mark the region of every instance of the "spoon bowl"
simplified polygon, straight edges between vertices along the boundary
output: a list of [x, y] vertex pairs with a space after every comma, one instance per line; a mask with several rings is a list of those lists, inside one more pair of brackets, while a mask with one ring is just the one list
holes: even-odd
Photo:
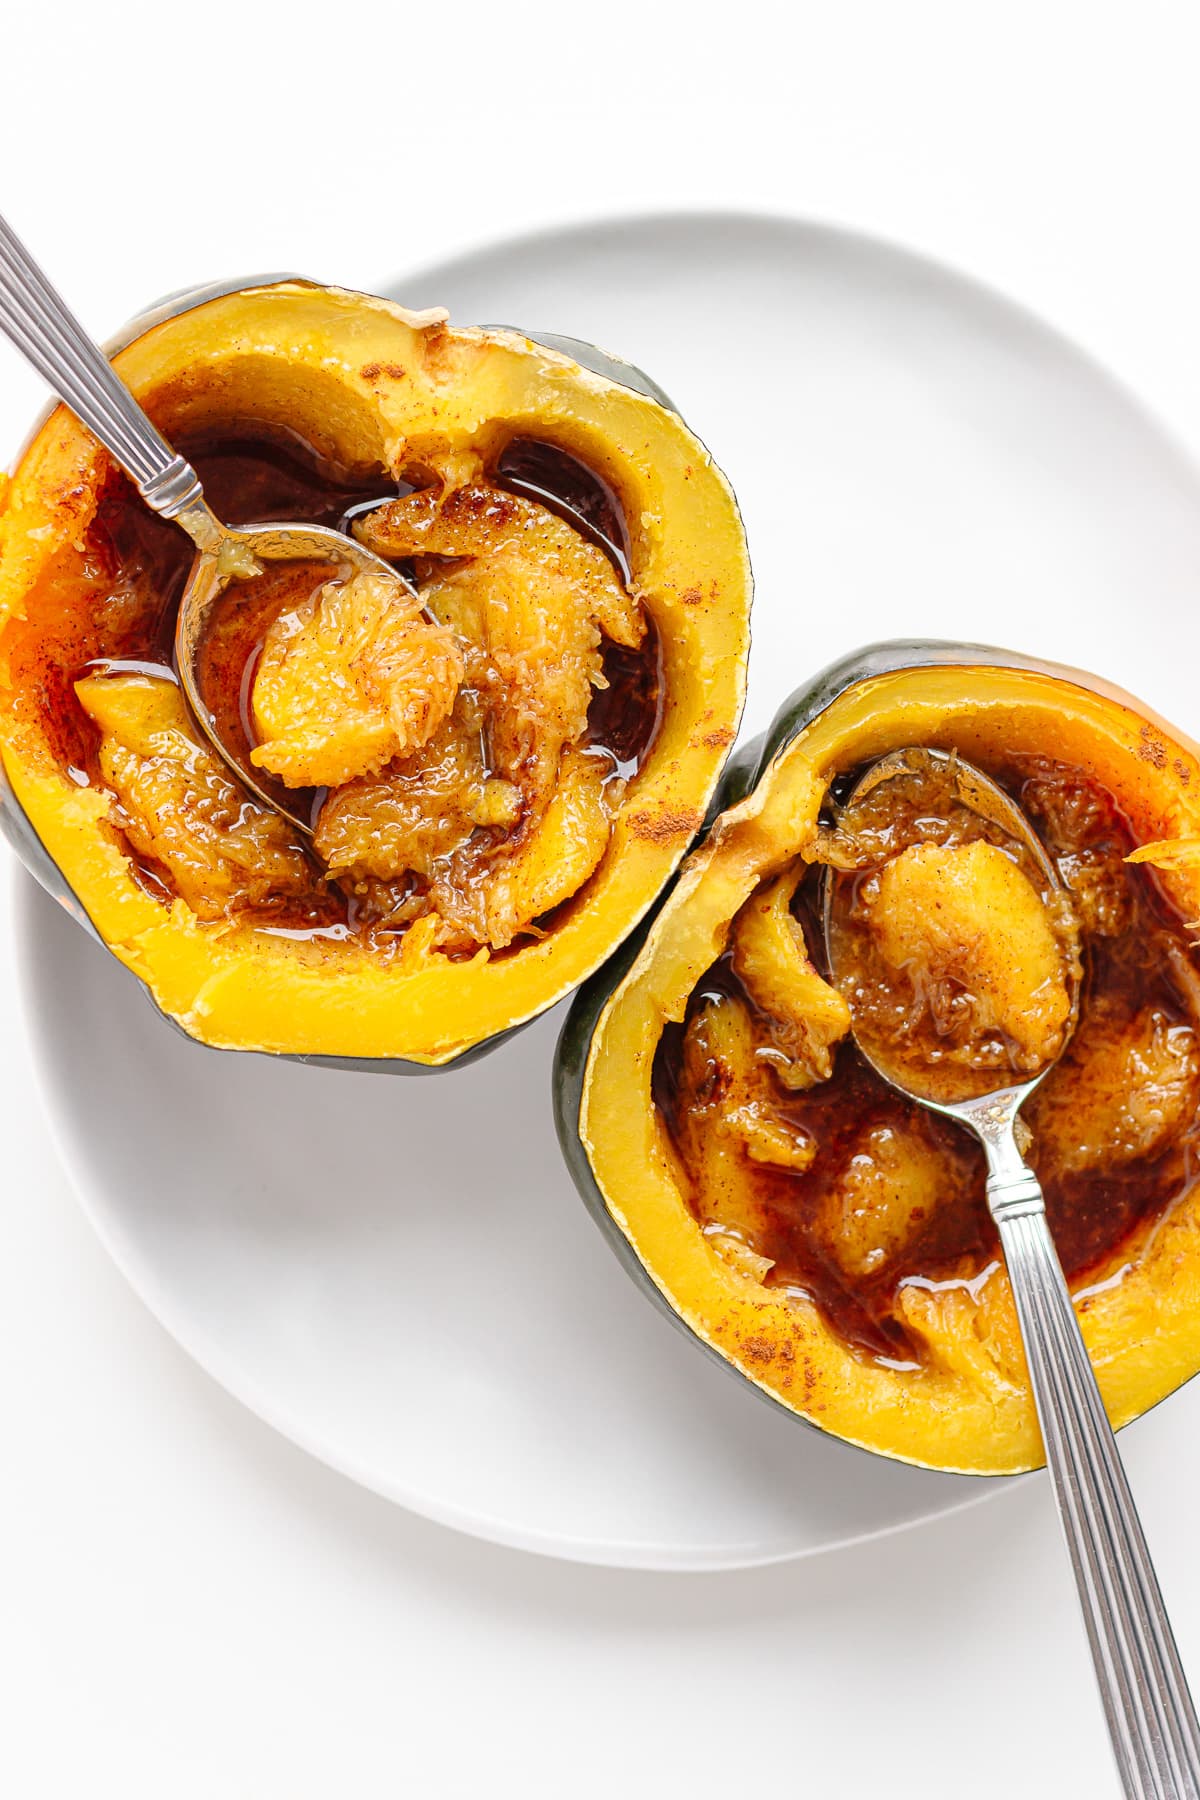
[[[1018, 846], [1027, 872], [1035, 873], [1044, 900], [1053, 906], [1059, 919], [1069, 920], [1073, 947], [1075, 934], [1069, 893], [1055, 865], [1023, 810], [993, 779], [958, 756], [942, 750], [910, 747], [894, 751], [865, 770], [839, 811], [845, 815], [889, 782], [911, 783], [935, 775], [944, 796], [983, 821], [1008, 844]], [[1081, 983], [1078, 957], [1072, 954], [1062, 966], [1070, 1010], [1056, 1050], [1031, 1077], [1018, 1082], [990, 1081], [991, 1070], [937, 1064], [937, 1080], [921, 1091], [914, 1085], [911, 1062], [903, 1064], [883, 1043], [856, 1024], [854, 1038], [862, 1055], [888, 1084], [934, 1110], [959, 1119], [974, 1131], [987, 1110], [1004, 1097], [1014, 1116], [1064, 1052], [1078, 1022]], [[840, 919], [847, 888], [844, 872], [828, 864], [824, 870], [821, 898], [822, 927], [828, 964], [837, 987], [847, 941]], [[962, 1090], [956, 1097], [948, 1097], [951, 1085]]]
[[233, 775], [263, 806], [284, 816], [306, 839], [313, 834], [312, 809], [292, 802], [281, 786], [266, 785], [256, 768], [223, 737], [217, 717], [205, 697], [199, 675], [202, 645], [231, 583], [260, 576], [265, 565], [291, 562], [328, 564], [331, 580], [346, 579], [358, 573], [381, 574], [409, 595], [415, 591], [396, 569], [350, 537], [329, 527], [275, 523], [232, 528], [219, 521], [206, 504], [197, 478], [194, 497], [174, 517], [198, 547], [179, 606], [174, 638], [174, 658], [183, 694], [198, 727]]

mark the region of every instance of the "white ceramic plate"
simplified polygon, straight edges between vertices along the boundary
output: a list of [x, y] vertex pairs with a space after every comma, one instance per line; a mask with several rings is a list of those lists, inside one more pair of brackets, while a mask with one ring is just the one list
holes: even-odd
[[[267, 1421], [346, 1474], [425, 1514], [494, 1540], [570, 1558], [654, 1568], [721, 1568], [809, 1554], [925, 1520], [997, 1491], [997, 1486], [908, 1469], [849, 1450], [773, 1410], [689, 1345], [639, 1294], [598, 1237], [559, 1162], [547, 1100], [557, 1014], [463, 1073], [415, 1080], [350, 1075], [203, 1051], [158, 1019], [135, 983], [30, 885], [21, 913], [29, 1027], [59, 1144], [91, 1219], [139, 1294], [198, 1361]], [[566, 230], [501, 245], [408, 278], [392, 290], [410, 305], [447, 304], [459, 321], [501, 320], [592, 339], [635, 360], [663, 384], [727, 469], [743, 505], [758, 581], [748, 731], [759, 728], [791, 686], [854, 643], [893, 634], [977, 637], [1092, 666], [1183, 721], [1200, 715], [1176, 642], [1200, 590], [1200, 490], [1193, 470], [1131, 400], [1079, 353], [1019, 310], [948, 271], [887, 246], [822, 228], [755, 218], [677, 217]]]

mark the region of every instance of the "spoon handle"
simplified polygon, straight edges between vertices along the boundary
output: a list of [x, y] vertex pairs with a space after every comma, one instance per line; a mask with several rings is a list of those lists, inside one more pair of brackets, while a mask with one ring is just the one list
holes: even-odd
[[190, 464], [170, 448], [96, 344], [88, 336], [7, 223], [0, 216], [0, 328], [80, 420], [111, 453], [132, 478], [148, 505], [168, 519], [200, 500], [200, 483]]
[[1078, 1588], [1108, 1726], [1126, 1794], [1133, 1800], [1200, 1800], [1200, 1729], [1144, 1535], [1046, 1220], [1043, 1196], [1036, 1178], [1013, 1153], [998, 1168], [989, 1145], [988, 1201], [997, 1222], [1014, 1296], [1050, 1473]]

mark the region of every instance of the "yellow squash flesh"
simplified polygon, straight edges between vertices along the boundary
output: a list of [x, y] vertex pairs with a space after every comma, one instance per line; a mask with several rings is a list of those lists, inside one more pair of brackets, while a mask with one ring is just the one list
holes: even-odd
[[[868, 1449], [927, 1466], [984, 1474], [1012, 1473], [1040, 1464], [1042, 1449], [1006, 1275], [999, 1267], [978, 1283], [939, 1295], [914, 1288], [908, 1323], [924, 1337], [928, 1352], [919, 1368], [891, 1368], [850, 1348], [810, 1302], [764, 1285], [751, 1257], [738, 1269], [697, 1223], [684, 1192], [684, 1175], [650, 1088], [656, 1046], [666, 1023], [682, 1021], [690, 994], [728, 943], [731, 921], [759, 884], [813, 847], [819, 809], [830, 778], [909, 744], [941, 746], [984, 764], [1023, 749], [1089, 768], [1115, 795], [1137, 841], [1180, 840], [1160, 879], [1184, 919], [1200, 919], [1200, 862], [1186, 850], [1200, 837], [1200, 751], [1112, 694], [1093, 692], [1050, 675], [1011, 667], [927, 667], [881, 674], [845, 690], [780, 752], [747, 798], [721, 816], [704, 845], [692, 855], [628, 971], [599, 1013], [582, 1072], [577, 1135], [603, 1206], [670, 1309], [687, 1328], [775, 1401], [817, 1426]], [[1125, 1246], [1113, 1256], [1118, 1279], [1105, 1289], [1103, 1270], [1077, 1305], [1085, 1339], [1114, 1425], [1136, 1417], [1200, 1369], [1200, 1192], [1186, 1193], [1137, 1246], [1132, 1266], [1121, 1275]]]
[[211, 300], [147, 331], [116, 358], [117, 367], [168, 437], [217, 431], [232, 421], [255, 421], [297, 433], [322, 457], [353, 469], [413, 467], [432, 449], [446, 462], [460, 449], [489, 454], [517, 435], [552, 442], [589, 464], [617, 493], [629, 522], [632, 581], [659, 633], [664, 700], [658, 737], [619, 810], [606, 850], [579, 903], [545, 936], [502, 956], [448, 961], [417, 932], [387, 961], [358, 941], [286, 940], [245, 922], [205, 925], [179, 899], [168, 909], [139, 886], [126, 856], [105, 826], [109, 796], [74, 784], [10, 680], [9, 651], [15, 634], [34, 631], [58, 584], [84, 579], [82, 544], [107, 462], [86, 431], [61, 407], [40, 430], [0, 497], [0, 756], [16, 799], [104, 941], [187, 1032], [213, 1046], [437, 1065], [543, 1011], [598, 966], [646, 911], [697, 832], [736, 730], [742, 702], [751, 587], [745, 543], [733, 495], [703, 446], [673, 413], [515, 334], [451, 329], [441, 314], [413, 314], [381, 299], [287, 282]]

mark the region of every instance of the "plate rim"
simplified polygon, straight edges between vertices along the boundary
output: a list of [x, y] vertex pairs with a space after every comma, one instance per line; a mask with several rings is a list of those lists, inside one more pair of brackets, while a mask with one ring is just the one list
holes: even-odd
[[[1001, 1477], [978, 1477], [979, 1489], [939, 1509], [808, 1545], [707, 1553], [696, 1546], [602, 1539], [529, 1529], [416, 1492], [402, 1482], [389, 1481], [309, 1428], [301, 1414], [270, 1396], [236, 1357], [178, 1308], [105, 1197], [103, 1186], [90, 1170], [82, 1126], [52, 1075], [53, 1049], [49, 1017], [36, 1005], [35, 981], [44, 959], [38, 918], [49, 918], [52, 902], [15, 860], [10, 874], [18, 1008], [31, 1058], [31, 1070], [53, 1149], [84, 1216], [122, 1277], [157, 1323], [199, 1368], [263, 1424], [348, 1480], [419, 1517], [486, 1543], [573, 1564], [667, 1574], [716, 1574], [777, 1565], [841, 1552], [918, 1529], [995, 1500], [1044, 1475], [1044, 1471]], [[895, 237], [824, 218], [775, 210], [696, 207], [609, 211], [547, 223], [469, 243], [385, 280], [376, 291], [386, 295], [498, 256], [621, 231], [734, 227], [810, 236], [857, 254], [884, 257], [920, 270], [1022, 327], [1085, 371], [1138, 419], [1197, 481], [1197, 465], [1186, 442], [1108, 365], [1042, 314], [970, 272]]]

